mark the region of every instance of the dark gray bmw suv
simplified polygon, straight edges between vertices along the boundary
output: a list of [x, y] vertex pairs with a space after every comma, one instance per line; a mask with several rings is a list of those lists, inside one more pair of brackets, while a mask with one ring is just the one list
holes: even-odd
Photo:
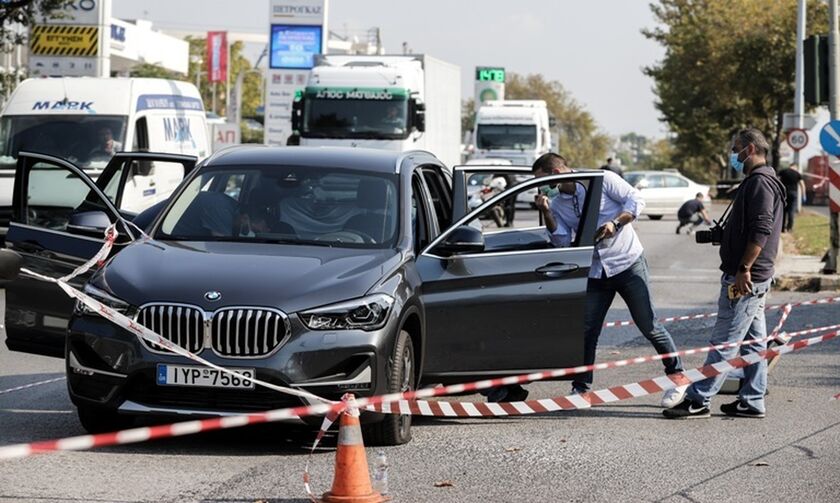
[[[580, 364], [583, 356], [582, 315], [602, 174], [583, 172], [525, 181], [467, 214], [465, 179], [469, 171], [527, 173], [527, 168], [471, 166], [449, 170], [427, 151], [399, 153], [363, 149], [242, 147], [213, 155], [189, 174], [147, 228], [148, 238], [125, 221], [144, 218], [121, 211], [115, 197], [69, 162], [39, 154], [20, 154], [8, 246], [22, 255], [26, 268], [56, 277], [66, 274], [101, 247], [103, 228], [116, 221], [120, 235], [110, 259], [101, 268], [76, 280], [76, 286], [186, 349], [216, 363], [272, 383], [300, 388], [334, 400], [350, 390], [359, 396], [409, 390], [421, 383], [453, 382]], [[9, 349], [65, 356], [69, 391], [84, 427], [91, 431], [114, 430], [138, 414], [224, 415], [302, 404], [299, 399], [215, 372], [139, 339], [103, 318], [71, 303], [55, 286], [23, 276], [7, 286], [6, 339]], [[538, 186], [548, 187], [572, 178], [586, 187], [587, 196], [573, 246], [556, 249], [534, 213], [521, 212], [523, 223], [496, 229], [486, 218], [494, 206]], [[367, 416], [366, 433], [371, 443], [398, 444], [410, 440], [410, 416]], [[140, 154], [145, 162], [155, 164], [154, 154]], [[126, 154], [125, 165], [139, 161]]]

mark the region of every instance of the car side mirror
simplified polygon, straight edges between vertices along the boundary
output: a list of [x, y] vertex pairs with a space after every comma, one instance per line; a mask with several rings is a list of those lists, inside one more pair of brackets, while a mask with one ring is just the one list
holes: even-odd
[[0, 281], [13, 281], [18, 277], [22, 263], [22, 257], [17, 253], [8, 249], [0, 249]]
[[303, 111], [304, 107], [305, 99], [301, 97], [293, 102], [292, 106], [291, 121], [291, 127], [293, 131], [300, 133], [303, 127]]
[[462, 225], [453, 230], [442, 243], [441, 243], [434, 249], [444, 256], [483, 252], [485, 248], [485, 242], [482, 232], [474, 227], [467, 225]]
[[101, 211], [87, 211], [71, 215], [70, 220], [67, 227], [67, 231], [72, 234], [94, 237], [103, 237], [105, 231], [111, 224], [110, 220], [106, 213]]
[[412, 124], [415, 129], [419, 132], [425, 132], [425, 116], [426, 110], [425, 103], [417, 99], [414, 99], [411, 101], [412, 105]]
[[556, 117], [552, 116], [549, 116], [549, 120], [548, 125], [549, 123], [549, 128], [553, 128], [556, 127], [557, 124]]

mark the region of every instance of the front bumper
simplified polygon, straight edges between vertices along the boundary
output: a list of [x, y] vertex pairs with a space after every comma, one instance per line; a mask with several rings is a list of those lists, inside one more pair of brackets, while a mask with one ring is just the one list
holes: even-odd
[[[66, 349], [66, 358], [69, 393], [74, 404], [116, 410], [128, 414], [167, 414], [187, 416], [220, 416], [307, 405], [305, 400], [257, 385], [253, 390], [158, 385], [156, 379], [157, 364], [201, 365], [183, 357], [154, 351], [132, 334], [96, 315], [76, 315], [70, 323]], [[386, 366], [398, 328], [394, 315], [382, 329], [368, 332], [360, 330], [313, 331], [304, 326], [296, 316], [290, 316], [291, 336], [279, 349], [266, 357], [250, 358], [224, 358], [207, 349], [198, 355], [215, 364], [226, 367], [255, 368], [257, 379], [282, 386], [299, 388], [331, 400], [339, 400], [343, 394], [351, 392], [358, 396], [368, 396], [387, 392]]]

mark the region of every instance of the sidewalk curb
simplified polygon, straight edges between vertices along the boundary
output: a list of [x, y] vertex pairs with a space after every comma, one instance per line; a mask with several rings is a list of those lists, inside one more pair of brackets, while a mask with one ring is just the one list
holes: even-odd
[[775, 290], [782, 291], [798, 291], [815, 292], [835, 290], [840, 290], [840, 275], [835, 274], [831, 275], [817, 274], [791, 274], [778, 275], [775, 279]]

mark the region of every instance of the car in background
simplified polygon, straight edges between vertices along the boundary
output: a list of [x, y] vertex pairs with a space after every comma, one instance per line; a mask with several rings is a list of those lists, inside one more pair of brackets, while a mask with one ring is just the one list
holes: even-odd
[[[62, 277], [95, 255], [104, 243], [103, 230], [114, 224], [120, 233], [105, 264], [72, 279], [72, 285], [170, 341], [215, 363], [276, 385], [299, 388], [334, 401], [349, 391], [361, 397], [411, 390], [425, 384], [462, 382], [583, 364], [583, 314], [603, 173], [598, 170], [549, 176], [516, 184], [470, 211], [466, 201], [466, 184], [473, 167], [446, 168], [433, 154], [421, 151], [400, 152], [359, 148], [281, 148], [242, 146], [217, 152], [193, 169], [143, 233], [128, 225], [116, 199], [72, 163], [49, 155], [21, 152], [16, 168], [14, 205], [7, 243], [31, 272]], [[249, 379], [230, 379], [136, 336], [68, 297], [57, 285], [23, 274], [6, 285], [6, 343], [10, 350], [64, 357], [68, 390], [83, 426], [92, 433], [126, 428], [137, 415], [220, 416], [302, 405], [302, 399], [255, 386]], [[588, 189], [580, 224], [571, 246], [556, 249], [543, 226], [476, 229], [475, 222], [495, 206], [512, 204], [523, 191], [573, 180]], [[411, 415], [364, 414], [366, 439], [373, 444], [401, 444], [410, 440]], [[526, 167], [492, 166], [493, 174], [512, 176], [529, 173]], [[125, 153], [125, 162], [148, 159], [151, 154]], [[168, 157], [160, 160], [189, 163], [193, 158]]]
[[705, 205], [711, 203], [710, 186], [697, 183], [675, 171], [666, 170], [664, 171], [633, 171], [625, 173], [625, 180], [639, 190], [645, 201], [645, 207], [642, 213], [653, 220], [658, 220], [667, 215], [675, 215], [682, 204], [691, 199], [695, 198], [697, 193], [703, 193]]

